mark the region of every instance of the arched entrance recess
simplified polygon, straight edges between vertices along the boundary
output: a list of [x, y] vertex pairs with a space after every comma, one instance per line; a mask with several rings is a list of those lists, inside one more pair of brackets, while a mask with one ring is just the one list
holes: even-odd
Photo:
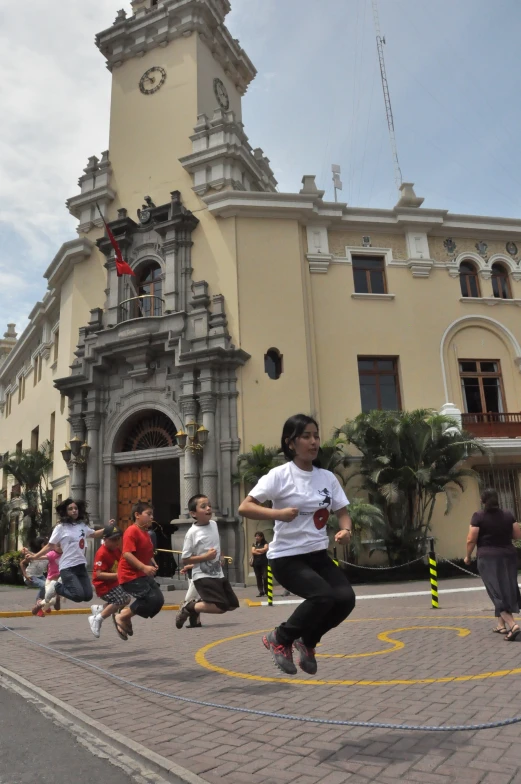
[[[134, 503], [141, 500], [154, 506], [154, 529], [156, 547], [166, 549], [171, 549], [171, 537], [176, 529], [170, 521], [179, 518], [181, 507], [180, 484], [180, 450], [176, 443], [175, 435], [177, 428], [172, 419], [162, 411], [155, 409], [137, 411], [126, 419], [115, 437], [113, 459], [117, 473], [117, 518], [119, 526], [124, 530], [131, 524], [131, 510]], [[175, 572], [174, 559], [169, 554], [157, 553], [160, 576], [171, 577]]]

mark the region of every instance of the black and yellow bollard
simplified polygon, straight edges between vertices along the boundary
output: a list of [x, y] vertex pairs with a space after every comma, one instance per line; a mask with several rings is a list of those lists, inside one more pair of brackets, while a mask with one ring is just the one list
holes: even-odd
[[439, 609], [438, 594], [437, 571], [437, 565], [436, 556], [434, 548], [434, 541], [431, 537], [430, 541], [429, 564], [431, 591], [431, 603], [432, 609]]
[[271, 567], [268, 561], [267, 572], [267, 596], [268, 606], [273, 606], [273, 577]]

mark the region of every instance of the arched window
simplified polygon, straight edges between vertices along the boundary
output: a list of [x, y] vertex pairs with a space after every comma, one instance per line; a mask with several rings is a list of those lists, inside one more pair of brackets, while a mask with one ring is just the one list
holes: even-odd
[[481, 296], [480, 292], [479, 281], [476, 267], [471, 261], [463, 261], [460, 265], [460, 279], [461, 293], [463, 297], [479, 297]]
[[135, 317], [161, 316], [163, 311], [162, 290], [162, 281], [163, 277], [160, 265], [156, 262], [152, 262], [139, 269], [137, 277], [137, 285], [139, 297], [137, 310]]
[[493, 296], [497, 298], [507, 299], [511, 299], [512, 297], [509, 278], [507, 270], [501, 263], [497, 262], [492, 265], [492, 282]]
[[273, 380], [278, 380], [283, 372], [283, 366], [282, 364], [283, 356], [277, 348], [270, 348], [266, 353], [264, 357], [265, 373]]

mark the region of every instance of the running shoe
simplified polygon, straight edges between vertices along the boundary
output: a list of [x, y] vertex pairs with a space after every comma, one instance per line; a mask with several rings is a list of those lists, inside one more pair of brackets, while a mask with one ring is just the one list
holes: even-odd
[[181, 607], [176, 615], [175, 621], [175, 625], [177, 629], [181, 629], [189, 618], [191, 614], [195, 614], [193, 608], [196, 602], [192, 601]]
[[263, 636], [262, 640], [264, 645], [270, 652], [276, 666], [284, 673], [293, 675], [297, 673], [297, 669], [293, 661], [292, 646], [284, 646], [278, 642], [275, 629]]
[[99, 639], [100, 635], [101, 627], [103, 618], [102, 620], [100, 613], [95, 615], [88, 616], [88, 621], [92, 632], [95, 637]]
[[91, 608], [91, 614], [95, 616], [96, 615], [100, 613], [101, 613], [104, 608], [104, 605], [92, 605]]
[[42, 610], [40, 606], [35, 614], [39, 617], [45, 617], [45, 614], [43, 610]]
[[299, 658], [298, 664], [305, 673], [312, 675], [316, 674], [317, 670], [317, 662], [315, 656], [315, 649], [307, 647], [303, 642], [302, 639], [298, 639], [293, 642], [293, 649], [297, 651]]

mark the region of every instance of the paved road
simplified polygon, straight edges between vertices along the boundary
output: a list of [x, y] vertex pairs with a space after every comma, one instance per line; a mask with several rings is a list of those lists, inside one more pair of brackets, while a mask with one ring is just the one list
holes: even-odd
[[102, 781], [106, 784], [129, 784], [135, 780], [109, 762], [94, 755], [61, 726], [57, 726], [50, 717], [43, 714], [30, 702], [8, 689], [0, 688], [0, 784], [71, 784], [71, 782], [93, 782]]
[[[453, 724], [491, 721], [521, 714], [521, 640], [511, 645], [492, 632], [494, 620], [486, 593], [478, 591], [443, 595], [440, 610], [431, 611], [429, 597], [417, 596], [361, 600], [351, 618], [324, 639], [317, 679], [300, 674], [287, 680], [275, 669], [261, 642], [261, 633], [283, 620], [293, 608], [287, 606], [248, 608], [244, 606], [229, 615], [204, 618], [202, 630], [174, 629], [174, 612], [163, 612], [151, 620], [136, 619], [134, 637], [123, 643], [110, 625], [103, 627], [100, 640], [93, 639], [85, 616], [10, 619], [7, 624], [25, 638], [0, 630], [0, 663], [97, 721], [101, 731], [105, 724], [171, 762], [183, 766], [212, 784], [401, 784], [412, 781], [421, 784], [521, 784], [521, 724], [495, 730], [433, 733], [374, 730], [297, 722], [242, 714], [179, 702], [156, 693], [144, 692], [85, 666], [88, 662], [135, 683], [168, 693], [226, 704], [315, 717], [421, 724]], [[0, 592], [0, 609], [27, 600], [27, 591]], [[442, 587], [472, 587], [480, 583], [479, 581], [449, 581]], [[35, 643], [55, 648], [85, 664], [39, 647]], [[385, 593], [406, 591], [406, 586], [387, 585]], [[366, 586], [358, 593], [375, 594], [374, 587]], [[254, 590], [237, 592], [252, 599]]]

